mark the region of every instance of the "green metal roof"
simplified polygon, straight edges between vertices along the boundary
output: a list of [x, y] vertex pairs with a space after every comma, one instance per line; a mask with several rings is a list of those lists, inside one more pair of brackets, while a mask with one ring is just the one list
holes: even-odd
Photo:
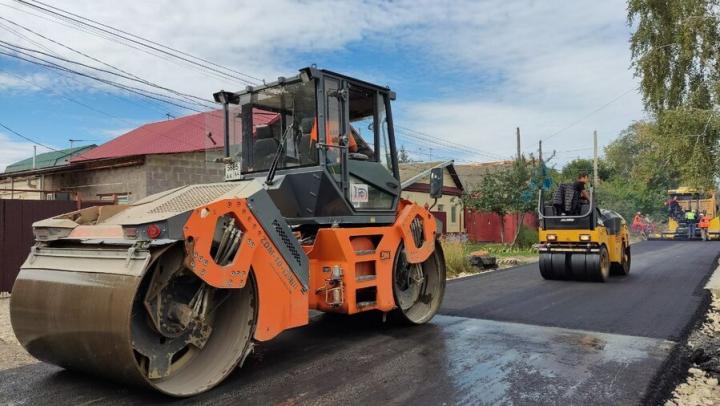
[[[40, 169], [62, 166], [69, 164], [70, 158], [83, 152], [96, 147], [97, 145], [93, 144], [91, 145], [83, 146], [37, 154], [36, 161], [35, 170]], [[31, 157], [11, 164], [6, 167], [4, 173], [20, 172], [33, 170], [33, 158]]]

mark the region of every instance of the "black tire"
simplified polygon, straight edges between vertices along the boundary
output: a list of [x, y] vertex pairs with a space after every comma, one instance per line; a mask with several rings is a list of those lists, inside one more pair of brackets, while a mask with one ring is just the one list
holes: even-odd
[[552, 280], [556, 279], [555, 275], [553, 271], [551, 257], [552, 259], [552, 254], [548, 253], [541, 253], [539, 257], [539, 265], [540, 273], [543, 278], [547, 280]]
[[628, 275], [630, 271], [631, 259], [631, 249], [629, 245], [623, 243], [623, 251], [621, 261], [620, 263], [612, 263], [611, 270], [611, 275], [624, 276]]
[[551, 255], [551, 261], [553, 272], [555, 279], [560, 280], [567, 280], [571, 279], [571, 275], [569, 269], [568, 259], [568, 255], [564, 253], [555, 253]]
[[590, 274], [588, 264], [588, 254], [572, 254], [570, 259], [571, 269], [572, 275], [574, 280], [581, 281], [586, 281], [590, 279]]
[[446, 267], [444, 255], [441, 244], [436, 242], [434, 252], [421, 264], [419, 270], [422, 274], [422, 283], [414, 279], [411, 283], [409, 271], [412, 265], [407, 263], [404, 254], [404, 245], [401, 243], [396, 256], [393, 272], [393, 294], [397, 307], [393, 312], [393, 317], [405, 324], [422, 324], [427, 322], [436, 314], [443, 300], [446, 283]]
[[588, 255], [588, 266], [592, 281], [599, 282], [606, 282], [610, 272], [610, 265], [609, 254], [605, 245], [601, 246], [598, 254]]

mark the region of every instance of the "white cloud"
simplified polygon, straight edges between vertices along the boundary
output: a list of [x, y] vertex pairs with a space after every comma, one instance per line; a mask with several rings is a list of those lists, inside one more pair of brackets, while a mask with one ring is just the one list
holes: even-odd
[[[4, 171], [6, 166], [21, 160], [32, 157], [33, 151], [33, 144], [28, 142], [19, 142], [0, 132], [0, 150], [3, 152], [0, 155], [0, 172]], [[38, 153], [47, 152], [45, 149], [39, 149]]]
[[0, 72], [0, 91], [6, 92], [19, 91], [37, 91], [46, 86], [51, 82], [50, 77], [44, 74], [29, 74], [25, 75], [21, 74], [13, 74]]
[[[294, 72], [297, 66], [290, 66], [300, 53], [329, 53], [366, 44], [386, 46], [388, 50], [401, 49], [426, 62], [431, 69], [448, 70], [465, 76], [459, 83], [440, 83], [424, 77], [424, 83], [431, 83], [437, 94], [432, 101], [411, 101], [401, 96], [395, 108], [408, 126], [481, 149], [507, 155], [514, 152], [514, 127], [521, 126], [526, 145], [565, 127], [636, 85], [636, 81], [629, 69], [628, 33], [624, 0], [563, 2], [490, 0], [484, 1], [331, 1], [299, 2], [287, 0], [198, 2], [189, 0], [136, 1], [80, 0], [69, 4], [53, 0], [53, 4], [219, 63], [257, 77], [269, 78]], [[6, 8], [3, 15], [105, 61], [154, 82], [203, 97], [220, 88], [235, 90], [243, 85], [211, 77], [205, 68], [192, 69], [52, 22]], [[574, 149], [589, 143], [592, 130], [599, 129], [604, 144], [632, 121], [643, 117], [640, 96], [632, 92], [548, 141], [546, 149]], [[413, 86], [419, 79], [411, 75], [396, 77], [382, 71], [382, 60], [367, 79], [395, 85]], [[58, 46], [43, 42], [49, 49], [77, 60], [80, 56]], [[33, 46], [7, 32], [0, 30], [0, 39]], [[0, 90], [5, 83], [0, 75]]]

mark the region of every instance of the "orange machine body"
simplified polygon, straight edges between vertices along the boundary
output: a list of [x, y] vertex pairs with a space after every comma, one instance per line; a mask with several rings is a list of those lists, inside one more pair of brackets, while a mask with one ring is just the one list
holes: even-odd
[[[319, 230], [313, 243], [302, 246], [309, 259], [309, 285], [307, 291], [253, 215], [244, 199], [224, 199], [193, 210], [184, 227], [187, 266], [199, 277], [212, 286], [220, 288], [243, 288], [251, 272], [256, 280], [258, 303], [257, 323], [254, 338], [259, 341], [267, 341], [286, 329], [306, 325], [309, 320], [309, 309], [350, 314], [371, 310], [390, 311], [396, 307], [393, 291], [393, 268], [398, 251], [403, 243], [408, 263], [422, 263], [433, 253], [437, 228], [434, 218], [428, 210], [408, 201], [400, 201], [395, 224], [385, 226], [348, 228], [324, 228]], [[215, 263], [210, 253], [217, 220], [228, 213], [234, 217], [243, 232], [239, 250], [234, 259], [224, 266]], [[411, 231], [411, 222], [418, 217], [423, 221], [423, 243], [416, 247]]]

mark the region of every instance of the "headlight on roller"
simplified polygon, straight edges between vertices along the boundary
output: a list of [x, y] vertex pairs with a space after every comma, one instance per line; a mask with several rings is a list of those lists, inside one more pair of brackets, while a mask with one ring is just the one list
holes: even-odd
[[547, 234], [547, 240], [550, 241], [557, 241], [557, 235], [555, 234]]
[[587, 242], [591, 240], [591, 236], [587, 234], [582, 234], [579, 236], [580, 240], [580, 241]]

